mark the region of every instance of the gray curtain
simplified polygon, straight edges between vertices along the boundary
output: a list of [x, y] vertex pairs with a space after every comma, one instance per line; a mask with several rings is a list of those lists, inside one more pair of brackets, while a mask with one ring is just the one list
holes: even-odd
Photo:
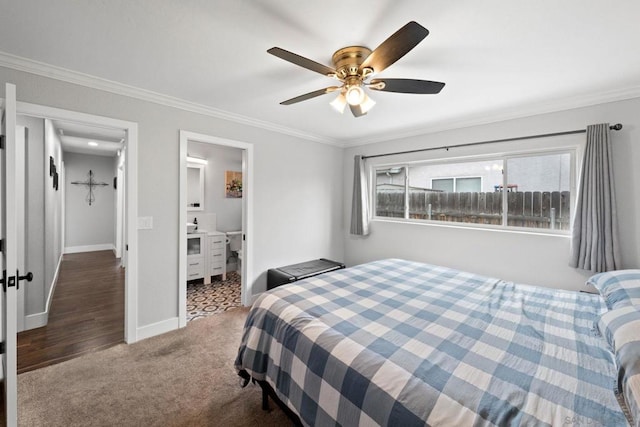
[[368, 202], [367, 181], [365, 169], [364, 160], [360, 154], [354, 157], [354, 175], [352, 201], [351, 224], [350, 230], [351, 234], [365, 236], [369, 234], [369, 211]]
[[586, 135], [586, 144], [573, 227], [571, 260], [570, 266], [594, 272], [600, 272], [613, 270], [621, 268], [617, 230], [616, 206], [609, 124], [588, 125]]

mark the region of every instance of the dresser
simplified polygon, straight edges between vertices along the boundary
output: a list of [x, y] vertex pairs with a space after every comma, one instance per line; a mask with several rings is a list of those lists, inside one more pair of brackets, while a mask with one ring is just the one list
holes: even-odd
[[222, 276], [222, 281], [226, 280], [226, 234], [218, 231], [208, 232], [202, 230], [187, 234], [187, 281], [204, 278], [204, 284], [210, 284], [212, 276]]
[[205, 283], [211, 283], [211, 276], [221, 275], [223, 281], [226, 280], [226, 234], [218, 231], [214, 231], [207, 233], [206, 250], [205, 258], [206, 256], [205, 270], [207, 273], [205, 276]]
[[205, 277], [205, 268], [206, 260], [205, 256], [206, 248], [206, 244], [208, 236], [204, 233], [191, 233], [187, 235], [187, 281]]

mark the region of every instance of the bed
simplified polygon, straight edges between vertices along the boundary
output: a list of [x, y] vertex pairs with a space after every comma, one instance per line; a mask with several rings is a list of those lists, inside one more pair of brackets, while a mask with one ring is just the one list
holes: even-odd
[[[442, 267], [391, 258], [328, 273], [268, 291], [260, 296], [249, 312], [235, 365], [240, 376], [260, 381], [305, 425], [474, 426], [628, 426], [630, 417], [620, 392], [623, 380], [615, 351], [598, 330], [598, 321], [611, 309], [600, 295], [522, 285]], [[612, 341], [616, 331], [607, 334]]]

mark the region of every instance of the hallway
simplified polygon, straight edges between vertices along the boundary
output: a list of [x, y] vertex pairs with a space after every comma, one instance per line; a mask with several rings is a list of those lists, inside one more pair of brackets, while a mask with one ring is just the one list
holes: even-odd
[[64, 255], [51, 305], [47, 326], [18, 333], [18, 374], [65, 361], [93, 351], [102, 350], [124, 341], [124, 269], [120, 268], [120, 260], [115, 258], [112, 250], [69, 254]]

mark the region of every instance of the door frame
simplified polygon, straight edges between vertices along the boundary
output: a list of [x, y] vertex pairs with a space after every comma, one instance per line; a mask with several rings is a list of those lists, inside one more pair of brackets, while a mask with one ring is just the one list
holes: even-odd
[[1, 191], [4, 198], [3, 205], [0, 211], [0, 235], [4, 240], [3, 255], [0, 259], [0, 269], [7, 272], [5, 279], [6, 290], [0, 296], [0, 310], [2, 310], [0, 337], [4, 342], [5, 348], [1, 357], [0, 370], [2, 374], [4, 393], [4, 418], [1, 422], [6, 421], [6, 425], [10, 427], [17, 426], [17, 290], [19, 286], [20, 278], [13, 275], [14, 268], [17, 274], [21, 267], [18, 252], [23, 242], [18, 242], [20, 225], [24, 220], [24, 216], [19, 210], [20, 198], [17, 193], [21, 190], [24, 194], [24, 184], [18, 177], [17, 168], [20, 160], [24, 161], [24, 142], [19, 146], [16, 135], [18, 129], [16, 119], [17, 115], [16, 86], [5, 82], [5, 94], [0, 111], [4, 125], [5, 146], [0, 154], [3, 158], [0, 164], [0, 172], [3, 178]]
[[[116, 170], [116, 215], [115, 219], [116, 223], [115, 246], [115, 254], [116, 258], [122, 258], [123, 226], [124, 215], [123, 206], [123, 187], [124, 183], [123, 168], [124, 165], [118, 164]], [[118, 162], [120, 162], [121, 158], [119, 155]]]
[[[16, 216], [26, 219], [25, 212], [26, 208], [25, 204], [26, 198], [26, 181], [25, 168], [22, 171], [23, 178], [16, 183]], [[17, 125], [16, 128], [14, 144], [23, 148], [16, 150], [16, 161], [17, 165], [26, 165], [26, 127]], [[25, 289], [28, 285], [24, 282], [22, 286], [17, 287], [17, 312], [17, 333], [21, 332], [25, 330]], [[26, 227], [22, 227], [17, 229], [17, 240], [18, 246], [17, 263], [20, 270], [26, 272]]]
[[137, 178], [138, 160], [138, 123], [57, 108], [17, 101], [17, 114], [47, 119], [81, 123], [110, 128], [124, 129], [126, 133], [124, 144], [126, 148], [126, 167], [125, 171], [126, 189], [126, 205], [127, 209], [125, 218], [126, 238], [126, 253], [127, 267], [125, 271], [125, 294], [124, 339], [126, 343], [135, 343], [138, 339], [138, 253], [138, 235], [137, 231], [138, 201], [138, 182]]
[[184, 327], [187, 323], [186, 311], [187, 297], [187, 255], [186, 240], [187, 230], [186, 226], [187, 220], [187, 152], [188, 142], [195, 142], [206, 143], [236, 148], [243, 150], [243, 161], [242, 168], [243, 176], [242, 227], [244, 240], [243, 245], [243, 259], [241, 269], [241, 302], [243, 306], [248, 306], [252, 303], [251, 291], [253, 280], [253, 270], [252, 266], [253, 254], [252, 238], [253, 222], [253, 144], [184, 130], [179, 130], [180, 149], [179, 160], [179, 210], [178, 239], [179, 243], [178, 276], [178, 307], [179, 327]]

